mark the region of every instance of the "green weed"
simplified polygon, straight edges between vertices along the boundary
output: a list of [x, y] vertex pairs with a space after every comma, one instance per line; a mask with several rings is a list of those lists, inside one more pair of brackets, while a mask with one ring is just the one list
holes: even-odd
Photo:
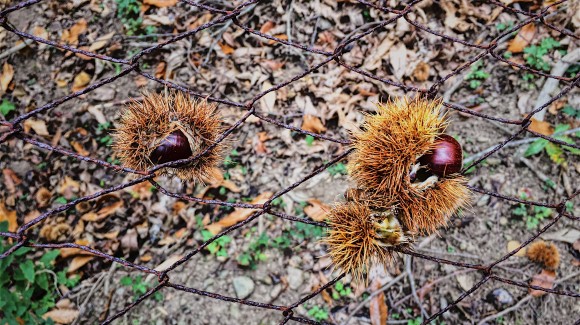
[[[525, 157], [533, 156], [545, 151], [551, 160], [557, 164], [562, 165], [566, 162], [564, 151], [565, 150], [570, 154], [576, 155], [580, 155], [580, 150], [576, 148], [565, 146], [561, 146], [542, 138], [540, 138], [531, 143], [527, 149], [524, 154]], [[567, 130], [571, 127], [565, 124], [560, 124], [555, 127], [553, 138], [567, 143], [574, 144], [574, 140], [570, 137], [565, 135], [556, 135]]]
[[538, 70], [549, 72], [551, 68], [551, 66], [549, 62], [545, 60], [545, 56], [551, 51], [556, 48], [560, 46], [560, 43], [554, 39], [550, 37], [542, 39], [539, 45], [531, 45], [525, 48], [524, 49], [524, 57], [528, 66]]
[[471, 71], [466, 75], [465, 80], [469, 80], [469, 84], [470, 88], [475, 89], [481, 86], [482, 82], [490, 76], [483, 68], [483, 62], [481, 61], [477, 61], [476, 63], [471, 66]]
[[[226, 235], [219, 238], [209, 244], [206, 248], [211, 254], [218, 257], [222, 256], [223, 257], [228, 257], [227, 249], [226, 248], [232, 240], [232, 238]], [[202, 230], [201, 232], [204, 242], [214, 237], [214, 236], [210, 231], [206, 230]]]
[[308, 309], [308, 315], [314, 318], [317, 322], [328, 320], [329, 316], [328, 310], [327, 309], [323, 307], [321, 308], [317, 306], [313, 306], [312, 308]]
[[[21, 248], [0, 261], [0, 324], [16, 325], [23, 324], [55, 324], [51, 319], [45, 320], [41, 316], [52, 309], [59, 298], [58, 287], [60, 285], [70, 288], [74, 287], [80, 279], [78, 275], [68, 278], [65, 270], [55, 271], [54, 262], [61, 252], [57, 250], [46, 251], [36, 262], [25, 254], [32, 250], [28, 248]], [[9, 248], [5, 240], [0, 240], [0, 253], [4, 252]], [[0, 222], [0, 231], [8, 231], [8, 226], [7, 222]]]
[[[145, 282], [142, 275], [139, 275], [134, 278], [129, 276], [125, 276], [120, 279], [120, 284], [124, 286], [130, 287], [135, 299], [144, 294], [155, 285]], [[155, 292], [153, 295], [154, 299], [158, 301], [163, 301], [163, 295], [159, 292]]]
[[4, 98], [0, 104], [0, 114], [5, 117], [11, 112], [15, 110], [15, 105], [10, 101]]

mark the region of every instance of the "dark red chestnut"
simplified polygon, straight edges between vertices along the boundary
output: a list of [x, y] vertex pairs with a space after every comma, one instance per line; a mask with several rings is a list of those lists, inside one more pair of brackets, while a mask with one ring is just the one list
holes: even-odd
[[167, 136], [160, 144], [160, 145], [151, 152], [150, 157], [151, 161], [156, 164], [162, 164], [167, 162], [176, 161], [182, 159], [188, 158], [192, 155], [192, 151], [188, 140], [184, 133], [180, 130], [176, 130]]
[[419, 163], [427, 167], [433, 174], [444, 177], [451, 174], [460, 172], [462, 165], [462, 151], [461, 146], [453, 137], [443, 134], [436, 138], [434, 148], [432, 151], [419, 158]]

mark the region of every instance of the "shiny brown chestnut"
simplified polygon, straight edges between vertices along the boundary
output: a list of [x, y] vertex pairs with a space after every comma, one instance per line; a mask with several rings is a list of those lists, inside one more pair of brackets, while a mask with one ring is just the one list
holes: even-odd
[[452, 137], [446, 134], [441, 134], [435, 139], [434, 148], [432, 151], [424, 155], [419, 158], [419, 163], [425, 166], [434, 174], [443, 177], [451, 174], [460, 172], [462, 165], [462, 149], [460, 144]]
[[188, 140], [184, 133], [180, 130], [176, 130], [171, 133], [151, 152], [150, 157], [151, 161], [156, 164], [162, 164], [168, 162], [175, 161], [188, 158], [192, 155], [192, 151]]

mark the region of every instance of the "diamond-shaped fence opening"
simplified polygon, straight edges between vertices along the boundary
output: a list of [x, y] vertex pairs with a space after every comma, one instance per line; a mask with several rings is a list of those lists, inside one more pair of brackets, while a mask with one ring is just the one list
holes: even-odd
[[[463, 170], [464, 174], [505, 148], [520, 144], [518, 139], [528, 134], [561, 146], [580, 149], [580, 145], [542, 134], [530, 127], [534, 117], [543, 114], [551, 105], [577, 88], [580, 81], [579, 75], [567, 76], [513, 59], [504, 45], [523, 29], [535, 24], [547, 29], [554, 38], [577, 42], [579, 37], [564, 26], [570, 21], [550, 20], [560, 12], [578, 9], [577, 3], [570, 1], [544, 2], [544, 6], [534, 5], [527, 11], [509, 1], [481, 1], [491, 10], [488, 14], [495, 17], [502, 12], [513, 16], [515, 21], [499, 30], [490, 30], [489, 26], [480, 25], [482, 35], [462, 34], [460, 26], [442, 31], [425, 22], [425, 2], [418, 0], [391, 6], [385, 4], [393, 1], [340, 3], [342, 7], [366, 11], [367, 21], [325, 48], [307, 43], [298, 43], [290, 38], [259, 31], [252, 21], [246, 21], [246, 14], [257, 7], [273, 5], [265, 1], [251, 0], [232, 7], [228, 5], [181, 0], [180, 9], [210, 14], [208, 19], [183, 32], [161, 35], [159, 41], [123, 59], [103, 54], [103, 50], [92, 50], [87, 46], [68, 45], [45, 35], [38, 35], [17, 29], [11, 20], [13, 14], [30, 9], [42, 0], [28, 0], [0, 11], [0, 24], [8, 34], [21, 39], [20, 48], [2, 53], [2, 58], [16, 55], [21, 48], [34, 44], [70, 55], [93, 59], [101, 65], [115, 66], [116, 71], [62, 97], [36, 100], [38, 106], [26, 111], [23, 106], [16, 109], [19, 115], [8, 121], [1, 121], [0, 148], [6, 152], [8, 140], [15, 139], [56, 156], [66, 156], [134, 177], [130, 180], [44, 211], [15, 230], [0, 235], [14, 244], [0, 256], [6, 258], [22, 247], [43, 248], [77, 248], [97, 257], [158, 278], [158, 284], [114, 314], [103, 320], [103, 324], [111, 323], [160, 290], [174, 289], [230, 303], [236, 303], [279, 312], [281, 325], [291, 320], [302, 323], [315, 324], [320, 322], [295, 314], [295, 309], [345, 277], [340, 275], [292, 304], [278, 305], [238, 298], [188, 287], [172, 281], [172, 271], [192, 259], [206, 247], [222, 237], [251, 224], [261, 216], [267, 214], [293, 222], [306, 223], [325, 227], [326, 223], [286, 214], [271, 203], [345, 158], [351, 153], [352, 149], [345, 149], [328, 162], [317, 167], [297, 182], [279, 190], [263, 204], [200, 199], [191, 195], [171, 191], [153, 179], [160, 168], [178, 166], [175, 162], [165, 163], [146, 171], [120, 167], [94, 154], [84, 155], [48, 142], [26, 131], [26, 121], [58, 115], [57, 108], [71, 101], [80, 106], [87, 95], [107, 85], [117, 85], [131, 76], [140, 76], [166, 87], [189, 93], [195, 97], [219, 103], [221, 109], [228, 107], [246, 112], [225, 131], [214, 144], [231, 140], [232, 134], [250, 119], [340, 145], [348, 145], [350, 140], [309, 132], [259, 109], [261, 99], [325, 68], [346, 71], [396, 94], [424, 95], [433, 98], [441, 95], [448, 110], [501, 125], [517, 127], [509, 136], [499, 139], [496, 145], [469, 158], [469, 164]], [[76, 243], [42, 243], [37, 240], [33, 227], [80, 204], [135, 185], [148, 182], [165, 195], [198, 204], [257, 210], [250, 217], [226, 229], [185, 254], [162, 272]], [[284, 80], [248, 95], [244, 101], [234, 101], [218, 95], [205, 85], [205, 90], [196, 90], [196, 83], [188, 87], [148, 72], [144, 64], [149, 55], [172, 50], [172, 45], [181, 40], [196, 40], [201, 31], [218, 28], [222, 31], [229, 28], [257, 42], [280, 47], [295, 57], [308, 55], [304, 69], [294, 75], [286, 74]], [[457, 87], [449, 84], [463, 78], [482, 59], [532, 76], [546, 78], [547, 82], [555, 81], [561, 87], [545, 96], [545, 101], [534, 107], [528, 106], [522, 118], [505, 118], [501, 113], [489, 114], [452, 102], [443, 87]], [[453, 44], [464, 57], [453, 57], [448, 59], [460, 63], [441, 68], [449, 72], [426, 82], [404, 82], [387, 72], [372, 73], [366, 70], [357, 48], [372, 46], [364, 40], [370, 35], [403, 25], [414, 32], [414, 39], [400, 41], [417, 42], [424, 40]], [[540, 202], [508, 196], [495, 191], [470, 186], [471, 191], [517, 204], [553, 209], [556, 215], [509, 253], [481, 264], [474, 264], [440, 258], [415, 251], [398, 249], [402, 254], [477, 272], [480, 276], [473, 286], [451, 302], [423, 320], [423, 325], [433, 321], [486, 284], [497, 282], [528, 289], [542, 290], [550, 294], [580, 298], [580, 293], [557, 289], [549, 289], [498, 275], [497, 266], [517, 253], [557, 223], [566, 219], [576, 224], [579, 217], [573, 215], [566, 205], [580, 193], [579, 189], [552, 202]], [[448, 13], [441, 13], [436, 19], [454, 19]], [[193, 162], [209, 151], [211, 147], [187, 161]], [[370, 50], [381, 52], [380, 45]], [[464, 39], [463, 35], [473, 35], [471, 39]], [[52, 93], [44, 91], [43, 96], [48, 97]], [[212, 35], [217, 39], [219, 32]]]

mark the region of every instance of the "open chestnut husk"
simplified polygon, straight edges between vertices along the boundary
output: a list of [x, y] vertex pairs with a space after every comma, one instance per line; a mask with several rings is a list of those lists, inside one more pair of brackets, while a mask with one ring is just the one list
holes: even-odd
[[157, 164], [162, 164], [168, 162], [175, 161], [188, 158], [192, 155], [192, 151], [188, 139], [182, 131], [176, 130], [169, 134], [166, 138], [162, 140], [160, 144], [151, 152], [150, 157], [151, 161]]
[[435, 140], [433, 149], [428, 153], [419, 158], [419, 163], [424, 166], [425, 166], [434, 174], [441, 177], [460, 172], [462, 167], [462, 148], [458, 141], [446, 134], [440, 134]]

